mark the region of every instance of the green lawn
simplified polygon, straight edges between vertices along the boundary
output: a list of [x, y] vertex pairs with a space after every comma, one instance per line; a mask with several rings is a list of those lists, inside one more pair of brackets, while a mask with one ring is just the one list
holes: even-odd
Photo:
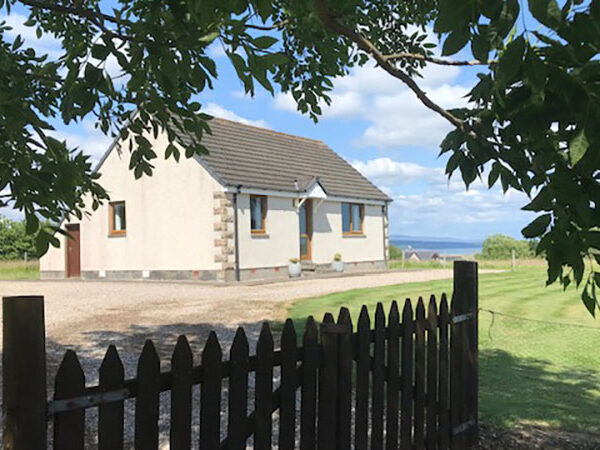
[[[545, 287], [545, 271], [543, 265], [520, 266], [513, 272], [480, 275], [480, 307], [516, 317], [509, 317], [484, 311], [480, 312], [480, 407], [482, 420], [492, 425], [511, 426], [518, 422], [542, 424], [567, 430], [583, 429], [600, 432], [600, 321], [592, 318], [585, 309], [576, 290], [571, 288], [565, 292], [558, 286]], [[451, 291], [452, 280], [414, 283], [370, 289], [362, 289], [332, 294], [323, 297], [301, 300], [292, 305], [288, 315], [300, 323], [310, 314], [320, 319], [326, 311], [336, 312], [341, 306], [349, 306], [353, 319], [357, 318], [361, 305], [366, 304], [372, 312], [377, 302], [382, 301], [388, 307], [392, 299], [427, 297]], [[569, 326], [546, 322], [556, 322], [574, 324]]]
[[39, 279], [40, 275], [39, 270], [39, 260], [27, 261], [29, 262], [21, 261], [0, 261], [0, 280], [12, 280], [35, 279]]

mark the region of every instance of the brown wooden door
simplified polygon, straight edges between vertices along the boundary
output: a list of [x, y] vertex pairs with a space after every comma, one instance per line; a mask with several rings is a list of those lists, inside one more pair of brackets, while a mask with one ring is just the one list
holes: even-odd
[[312, 228], [312, 207], [311, 200], [307, 199], [301, 206], [299, 211], [300, 233], [300, 260], [311, 260], [312, 258], [311, 244]]
[[66, 275], [68, 278], [75, 277], [80, 277], [81, 273], [80, 262], [80, 228], [79, 224], [68, 224], [66, 228], [71, 238], [67, 238], [66, 253]]

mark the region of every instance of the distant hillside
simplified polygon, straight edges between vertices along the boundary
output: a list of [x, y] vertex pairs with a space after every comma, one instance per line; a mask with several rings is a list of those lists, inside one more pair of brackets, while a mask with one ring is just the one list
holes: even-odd
[[432, 250], [442, 254], [456, 254], [469, 255], [480, 252], [482, 247], [482, 241], [463, 241], [458, 239], [437, 237], [419, 236], [393, 235], [389, 237], [391, 244], [401, 249], [428, 250]]
[[467, 244], [468, 246], [472, 245], [477, 246], [481, 246], [484, 240], [466, 240], [449, 237], [422, 236], [403, 235], [399, 234], [395, 235], [390, 235], [390, 240], [405, 241], [425, 242], [429, 242], [433, 243], [435, 242], [452, 243]]

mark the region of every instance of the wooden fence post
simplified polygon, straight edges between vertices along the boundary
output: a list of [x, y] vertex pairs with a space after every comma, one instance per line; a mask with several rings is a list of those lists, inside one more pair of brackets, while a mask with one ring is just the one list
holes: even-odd
[[46, 449], [46, 366], [45, 343], [44, 300], [42, 296], [20, 296], [16, 297], [3, 297], [3, 368], [3, 450]]
[[474, 445], [478, 438], [478, 282], [477, 263], [472, 261], [454, 261], [454, 285], [451, 309], [452, 315], [451, 324], [451, 372], [450, 393], [452, 448], [465, 448]]

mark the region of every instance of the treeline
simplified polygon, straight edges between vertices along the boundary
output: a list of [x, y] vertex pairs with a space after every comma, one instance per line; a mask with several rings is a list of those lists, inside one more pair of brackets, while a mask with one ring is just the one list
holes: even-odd
[[[516, 259], [524, 259], [537, 257], [536, 252], [536, 248], [539, 241], [535, 239], [531, 240], [520, 240], [501, 234], [495, 234], [487, 237], [483, 243], [481, 253], [477, 253], [475, 256], [476, 259], [508, 259], [512, 258], [512, 251], [514, 250]], [[390, 244], [390, 260], [397, 260], [401, 259], [403, 250], [396, 246]]]
[[538, 242], [537, 240], [518, 240], [506, 235], [498, 234], [487, 236], [482, 245], [482, 252], [476, 255], [476, 258], [485, 259], [510, 259], [512, 256], [513, 249], [515, 253], [515, 257], [519, 259], [537, 257], [535, 252]]
[[37, 255], [34, 241], [35, 237], [26, 233], [24, 221], [16, 221], [0, 216], [0, 260], [15, 260], [24, 259], [26, 254], [29, 258], [33, 258]]

